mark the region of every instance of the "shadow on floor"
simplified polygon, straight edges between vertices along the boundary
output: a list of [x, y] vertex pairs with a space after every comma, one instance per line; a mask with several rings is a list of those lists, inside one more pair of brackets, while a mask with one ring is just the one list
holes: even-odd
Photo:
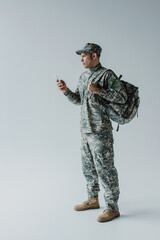
[[136, 210], [135, 208], [135, 211], [130, 211], [126, 212], [128, 211], [125, 212], [121, 211], [121, 218], [130, 218], [134, 219], [132, 218], [140, 219], [142, 218], [148, 220], [146, 219], [151, 220], [160, 220], [160, 209], [148, 209]]

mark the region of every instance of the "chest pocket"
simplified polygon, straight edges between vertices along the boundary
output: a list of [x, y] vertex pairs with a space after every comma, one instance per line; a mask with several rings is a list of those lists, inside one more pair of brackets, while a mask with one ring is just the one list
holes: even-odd
[[81, 83], [79, 86], [79, 91], [82, 101], [85, 99], [86, 101], [88, 99], [88, 95], [90, 95], [90, 92], [88, 90], [89, 79], [88, 81], [86, 80], [85, 82], [85, 80], [82, 82]]

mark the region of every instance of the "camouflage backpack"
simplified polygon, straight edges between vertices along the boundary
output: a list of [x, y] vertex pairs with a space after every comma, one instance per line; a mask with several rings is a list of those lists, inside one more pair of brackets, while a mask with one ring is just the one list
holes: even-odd
[[121, 79], [122, 75], [120, 75], [118, 79], [118, 77], [116, 78], [109, 79], [108, 83], [108, 87], [112, 89], [113, 85], [115, 90], [116, 86], [116, 84], [118, 85], [120, 80], [123, 85], [126, 91], [127, 95], [127, 100], [126, 102], [122, 104], [118, 103], [115, 103], [107, 101], [107, 104], [106, 103], [103, 99], [101, 99], [102, 103], [106, 108], [106, 111], [110, 119], [118, 123], [117, 132], [119, 128], [119, 124], [125, 124], [130, 122], [135, 116], [137, 114], [138, 117], [138, 109], [140, 102], [139, 92], [138, 87], [134, 86], [134, 85], [129, 83], [122, 80]]

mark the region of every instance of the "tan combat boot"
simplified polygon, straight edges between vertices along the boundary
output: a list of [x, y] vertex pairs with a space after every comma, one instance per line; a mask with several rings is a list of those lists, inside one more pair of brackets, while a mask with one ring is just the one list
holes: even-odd
[[120, 216], [120, 215], [119, 211], [104, 210], [103, 214], [100, 215], [97, 219], [97, 221], [102, 222], [106, 222], [111, 220]]
[[83, 202], [84, 203], [74, 206], [74, 210], [79, 211], [81, 211], [91, 209], [98, 209], [100, 207], [99, 204], [98, 197], [91, 197], [93, 198], [88, 198], [88, 200]]

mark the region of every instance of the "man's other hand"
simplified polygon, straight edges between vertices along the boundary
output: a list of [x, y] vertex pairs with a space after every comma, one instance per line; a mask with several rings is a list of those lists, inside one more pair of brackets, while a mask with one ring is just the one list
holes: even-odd
[[89, 91], [95, 94], [99, 94], [101, 90], [102, 89], [98, 88], [96, 83], [90, 82], [92, 83], [89, 83], [88, 87], [88, 91]]

